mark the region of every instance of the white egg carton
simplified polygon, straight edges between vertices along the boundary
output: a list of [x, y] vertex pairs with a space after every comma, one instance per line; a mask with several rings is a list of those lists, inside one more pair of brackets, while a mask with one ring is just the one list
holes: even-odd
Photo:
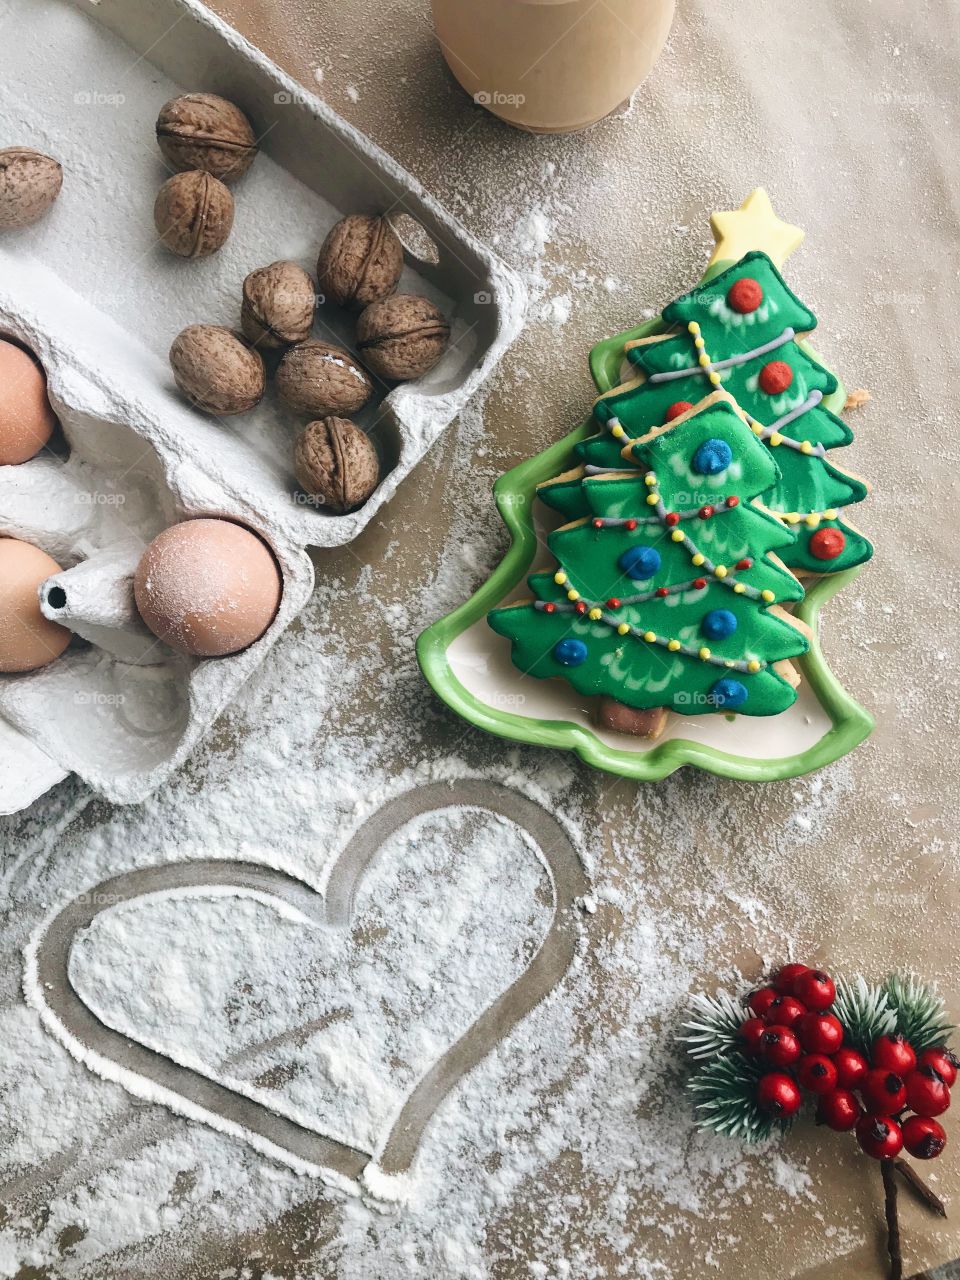
[[[0, 812], [16, 812], [72, 770], [113, 802], [134, 802], [148, 795], [184, 758], [307, 600], [314, 581], [306, 546], [331, 547], [354, 540], [490, 372], [521, 327], [526, 296], [520, 279], [442, 210], [401, 167], [194, 0], [0, 0], [0, 146], [28, 145], [57, 157], [64, 166], [63, 194], [37, 226], [0, 236], [0, 333], [28, 345], [43, 362], [70, 454], [0, 469], [0, 532], [43, 547], [71, 572], [58, 581], [68, 602], [62, 613], [82, 637], [56, 663], [24, 676], [0, 676]], [[291, 467], [292, 441], [305, 420], [280, 406], [272, 390], [250, 415], [217, 420], [195, 411], [177, 394], [166, 358], [171, 340], [189, 322], [238, 324], [240, 283], [252, 268], [285, 257], [314, 272], [318, 248], [331, 225], [346, 212], [389, 212], [409, 250], [400, 289], [432, 297], [452, 321], [452, 344], [437, 367], [415, 383], [383, 388], [358, 419], [378, 446], [384, 475], [372, 498], [352, 515], [336, 516], [298, 500]], [[198, 662], [176, 655], [145, 634], [132, 607], [131, 575], [140, 552], [158, 531], [180, 518], [206, 514], [235, 518], [259, 532], [273, 548], [283, 573], [284, 593], [278, 616], [262, 640], [234, 657]], [[262, 140], [260, 156], [234, 190], [237, 208], [233, 234], [222, 252], [201, 262], [175, 259], [156, 244], [151, 212], [156, 192], [167, 174], [152, 134], [158, 108], [178, 92], [220, 92], [246, 110]], [[323, 306], [314, 332], [350, 347], [354, 318]]]

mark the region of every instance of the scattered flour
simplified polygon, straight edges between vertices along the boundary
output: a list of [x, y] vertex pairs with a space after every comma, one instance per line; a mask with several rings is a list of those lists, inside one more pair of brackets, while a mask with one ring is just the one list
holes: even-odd
[[[838, 367], [883, 391], [892, 421], [908, 421], [948, 485], [953, 425], [942, 406], [943, 364], [893, 351], [911, 340], [899, 311], [861, 305], [829, 246], [856, 244], [865, 288], [900, 289], [887, 244], [899, 208], [878, 219], [870, 187], [892, 189], [903, 153], [875, 91], [886, 73], [876, 62], [896, 31], [892, 7], [838, 5], [837, 45], [855, 49], [864, 72], [838, 78], [834, 64], [776, 58], [781, 39], [806, 35], [806, 13], [755, 30], [750, 48], [728, 38], [740, 11], [726, 0], [681, 14], [672, 48], [624, 117], [576, 140], [517, 137], [459, 106], [440, 68], [430, 70], [429, 145], [383, 111], [377, 136], [526, 277], [534, 299], [531, 327], [498, 379], [462, 415], [363, 539], [347, 551], [317, 555], [318, 592], [187, 766], [142, 806], [114, 811], [67, 781], [30, 813], [0, 823], [0, 1275], [32, 1280], [209, 1280], [661, 1280], [705, 1267], [770, 1275], [756, 1249], [812, 1267], [875, 1239], [874, 1205], [832, 1216], [817, 1174], [836, 1154], [833, 1138], [803, 1125], [786, 1145], [752, 1150], [694, 1133], [672, 1036], [689, 991], [740, 985], [767, 965], [821, 954], [849, 970], [889, 952], [885, 915], [895, 914], [905, 963], [921, 950], [930, 900], [957, 863], [955, 778], [923, 772], [933, 737], [955, 731], [928, 694], [958, 666], [954, 633], [930, 628], [922, 610], [882, 613], [904, 576], [875, 574], [830, 606], [827, 649], [847, 683], [888, 722], [884, 738], [813, 778], [755, 788], [687, 772], [646, 788], [591, 772], [565, 756], [488, 739], [437, 706], [417, 672], [412, 645], [421, 627], [463, 601], [492, 571], [506, 545], [488, 493], [497, 474], [566, 432], [591, 399], [584, 358], [588, 342], [636, 323], [690, 282], [707, 248], [703, 209], [728, 206], [759, 180], [806, 218], [813, 251], [798, 256], [793, 281], [832, 320], [826, 336]], [[314, 884], [366, 815], [399, 791], [470, 776], [505, 782], [546, 806], [572, 833], [594, 882], [583, 904], [581, 954], [565, 980], [453, 1091], [430, 1122], [412, 1172], [399, 1182], [368, 1169], [362, 1196], [322, 1188], [232, 1138], [133, 1099], [80, 1066], [44, 1030], [21, 996], [23, 945], [48, 912], [111, 875], [160, 861], [223, 855], [283, 863]], [[361, 933], [326, 947], [258, 904], [164, 903], [103, 919], [78, 950], [76, 976], [109, 1021], [216, 1065], [302, 1018], [336, 1014], [302, 1046], [260, 1050], [255, 1087], [300, 1114], [334, 1113], [349, 1133], [383, 1115], [411, 1074], [522, 956], [543, 917], [536, 863], [517, 835], [490, 821], [468, 831], [454, 808], [390, 842], [367, 885]], [[906, 519], [950, 495], [904, 461], [896, 433], [874, 429], [857, 440], [867, 475], [902, 474], [905, 512], [877, 503], [864, 513], [888, 558], [939, 601], [944, 542]], [[858, 85], [870, 117], [869, 182], [839, 100]], [[797, 102], [814, 102], [827, 182], [811, 175]], [[907, 201], [911, 250], [946, 299], [940, 242], [930, 252]], [[893, 891], [892, 861], [918, 876], [909, 893]], [[404, 30], [409, 47], [425, 40], [419, 13]], [[509, 439], [489, 432], [493, 418], [514, 422]], [[716, 127], [736, 110], [737, 130]]]

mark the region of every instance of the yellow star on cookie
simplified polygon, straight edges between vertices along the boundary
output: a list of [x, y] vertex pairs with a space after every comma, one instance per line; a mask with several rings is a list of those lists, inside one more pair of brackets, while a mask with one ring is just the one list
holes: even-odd
[[737, 262], [749, 251], [764, 251], [779, 268], [800, 244], [805, 236], [803, 230], [779, 219], [773, 209], [767, 192], [762, 188], [757, 188], [749, 194], [738, 210], [716, 212], [711, 215], [711, 226], [717, 246], [710, 260], [710, 267], [720, 261]]

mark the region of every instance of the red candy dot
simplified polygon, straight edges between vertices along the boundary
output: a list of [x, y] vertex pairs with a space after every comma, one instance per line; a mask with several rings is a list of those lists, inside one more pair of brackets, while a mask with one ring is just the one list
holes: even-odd
[[582, 601], [576, 603], [575, 608], [576, 613], [580, 615], [585, 614], [587, 610], [587, 605]]
[[846, 542], [845, 534], [837, 527], [825, 527], [818, 530], [812, 534], [809, 540], [809, 550], [815, 558], [825, 561], [835, 559], [843, 552]]
[[594, 529], [601, 529], [603, 526], [603, 520], [600, 518], [595, 518], [592, 522]]
[[693, 584], [694, 588], [700, 590], [705, 588], [707, 584], [705, 578], [696, 578]]
[[709, 504], [707, 504], [700, 508], [698, 514], [701, 519], [708, 519], [715, 514], [715, 507]]
[[637, 529], [638, 523], [636, 519], [627, 519], [625, 526], [627, 530], [633, 531]]
[[735, 282], [727, 292], [726, 299], [729, 306], [738, 313], [745, 314], [755, 311], [759, 306], [763, 299], [762, 287], [756, 279], [749, 277], [743, 277]]
[[621, 606], [621, 602], [619, 598], [612, 597], [614, 598], [609, 598], [606, 602], [608, 608], [612, 609], [616, 609]]
[[752, 567], [752, 559], [746, 558], [737, 562], [736, 567], [739, 570], [746, 570]]
[[556, 611], [556, 605], [553, 603], [548, 603], [544, 605], [544, 612], [551, 614]]
[[669, 595], [668, 589], [664, 587], [656, 588], [656, 595], [661, 598], [666, 597]]
[[676, 526], [679, 522], [680, 518], [678, 514], [674, 512], [666, 513], [665, 522], [667, 526], [672, 527]]
[[664, 418], [665, 423], [671, 422], [693, 408], [693, 403], [681, 400], [673, 403], [667, 409]]
[[725, 499], [725, 504], [728, 508], [732, 508], [736, 507], [739, 503], [739, 498], [735, 496], [730, 496]]
[[793, 371], [785, 361], [773, 361], [765, 365], [761, 370], [759, 376], [759, 384], [763, 391], [770, 395], [780, 394], [789, 388], [793, 380]]

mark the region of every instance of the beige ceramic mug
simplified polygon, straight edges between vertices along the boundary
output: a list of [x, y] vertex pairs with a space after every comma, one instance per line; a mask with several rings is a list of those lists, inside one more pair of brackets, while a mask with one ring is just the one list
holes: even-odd
[[570, 132], [596, 123], [628, 98], [654, 65], [667, 37], [675, 10], [675, 0], [432, 0], [435, 27], [444, 56], [455, 77], [476, 101], [511, 124], [537, 132]]

